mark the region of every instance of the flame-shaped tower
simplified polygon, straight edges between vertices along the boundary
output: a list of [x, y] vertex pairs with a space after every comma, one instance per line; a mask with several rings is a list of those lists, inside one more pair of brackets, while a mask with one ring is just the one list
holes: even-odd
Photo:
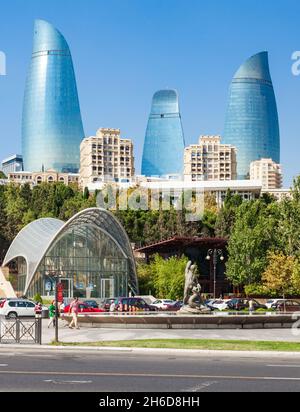
[[280, 163], [280, 137], [278, 115], [275, 95], [269, 68], [268, 52], [262, 52], [253, 56], [242, 65], [235, 75], [231, 83], [224, 135], [224, 143], [230, 144], [236, 146], [237, 150], [238, 174], [238, 179], [244, 179], [248, 178], [250, 169], [250, 162], [264, 158], [271, 158], [274, 162]]
[[80, 144], [84, 136], [73, 63], [69, 47], [63, 35], [48, 22], [41, 20], [36, 20], [34, 30], [34, 40], [32, 58], [26, 84], [23, 109], [22, 136], [22, 146], [25, 170], [35, 172], [45, 169], [53, 169], [59, 172], [78, 172], [80, 160]]
[[183, 173], [183, 159], [185, 143], [179, 107], [179, 100], [177, 91], [173, 90], [161, 90], [155, 93], [152, 102], [152, 107], [148, 123], [144, 145], [144, 149], [142, 165], [142, 174], [149, 177], [153, 176], [180, 175]]

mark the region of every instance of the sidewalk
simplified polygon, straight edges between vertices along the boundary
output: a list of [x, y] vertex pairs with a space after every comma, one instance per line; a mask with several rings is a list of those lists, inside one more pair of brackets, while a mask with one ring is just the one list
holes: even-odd
[[[87, 328], [83, 327], [79, 330], [71, 329], [64, 327], [65, 323], [60, 321], [59, 326], [59, 341], [67, 343], [73, 342], [80, 343], [90, 343], [98, 341], [133, 340], [156, 339], [213, 339], [236, 340], [274, 341], [289, 342], [300, 342], [300, 329], [299, 336], [294, 336], [291, 329], [281, 329], [237, 330], [173, 330], [125, 329], [109, 329]], [[47, 329], [47, 322], [43, 321], [43, 344], [48, 344], [52, 342], [54, 338], [55, 332], [54, 328]]]

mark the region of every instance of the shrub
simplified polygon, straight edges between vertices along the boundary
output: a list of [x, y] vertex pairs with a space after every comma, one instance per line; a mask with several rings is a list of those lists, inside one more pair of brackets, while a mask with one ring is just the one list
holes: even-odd
[[33, 299], [35, 303], [36, 302], [43, 304], [43, 301], [42, 297], [38, 294], [36, 294]]

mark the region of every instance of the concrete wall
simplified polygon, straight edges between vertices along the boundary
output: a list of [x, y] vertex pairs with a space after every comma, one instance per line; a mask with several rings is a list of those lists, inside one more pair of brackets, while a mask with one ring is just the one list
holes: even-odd
[[[291, 328], [296, 321], [292, 315], [239, 315], [221, 316], [201, 315], [197, 316], [171, 315], [162, 316], [156, 315], [126, 315], [128, 314], [112, 315], [109, 314], [105, 315], [97, 315], [93, 316], [85, 315], [79, 315], [79, 323], [87, 327], [99, 328], [152, 329], [240, 329], [264, 329]], [[69, 316], [65, 316], [65, 320], [71, 320]]]

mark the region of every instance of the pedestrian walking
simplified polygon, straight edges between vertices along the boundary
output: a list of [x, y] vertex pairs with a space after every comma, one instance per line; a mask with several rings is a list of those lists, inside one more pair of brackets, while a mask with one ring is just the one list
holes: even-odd
[[42, 315], [42, 304], [40, 302], [36, 302], [34, 310], [35, 312], [35, 316], [37, 316], [37, 317]]
[[55, 327], [55, 323], [56, 307], [56, 303], [54, 300], [49, 307], [49, 320], [48, 327], [49, 329], [52, 324], [54, 328]]
[[69, 310], [69, 315], [72, 314], [72, 320], [68, 327], [71, 329], [73, 329], [73, 324], [76, 329], [80, 329], [78, 326], [78, 322], [79, 304], [79, 299], [77, 298], [75, 298], [70, 305]]
[[249, 309], [250, 315], [254, 315], [253, 314], [255, 310], [255, 305], [253, 299], [250, 299], [249, 304]]
[[116, 305], [114, 300], [111, 300], [110, 308], [110, 312], [113, 312], [111, 313], [115, 312], [116, 308]]

